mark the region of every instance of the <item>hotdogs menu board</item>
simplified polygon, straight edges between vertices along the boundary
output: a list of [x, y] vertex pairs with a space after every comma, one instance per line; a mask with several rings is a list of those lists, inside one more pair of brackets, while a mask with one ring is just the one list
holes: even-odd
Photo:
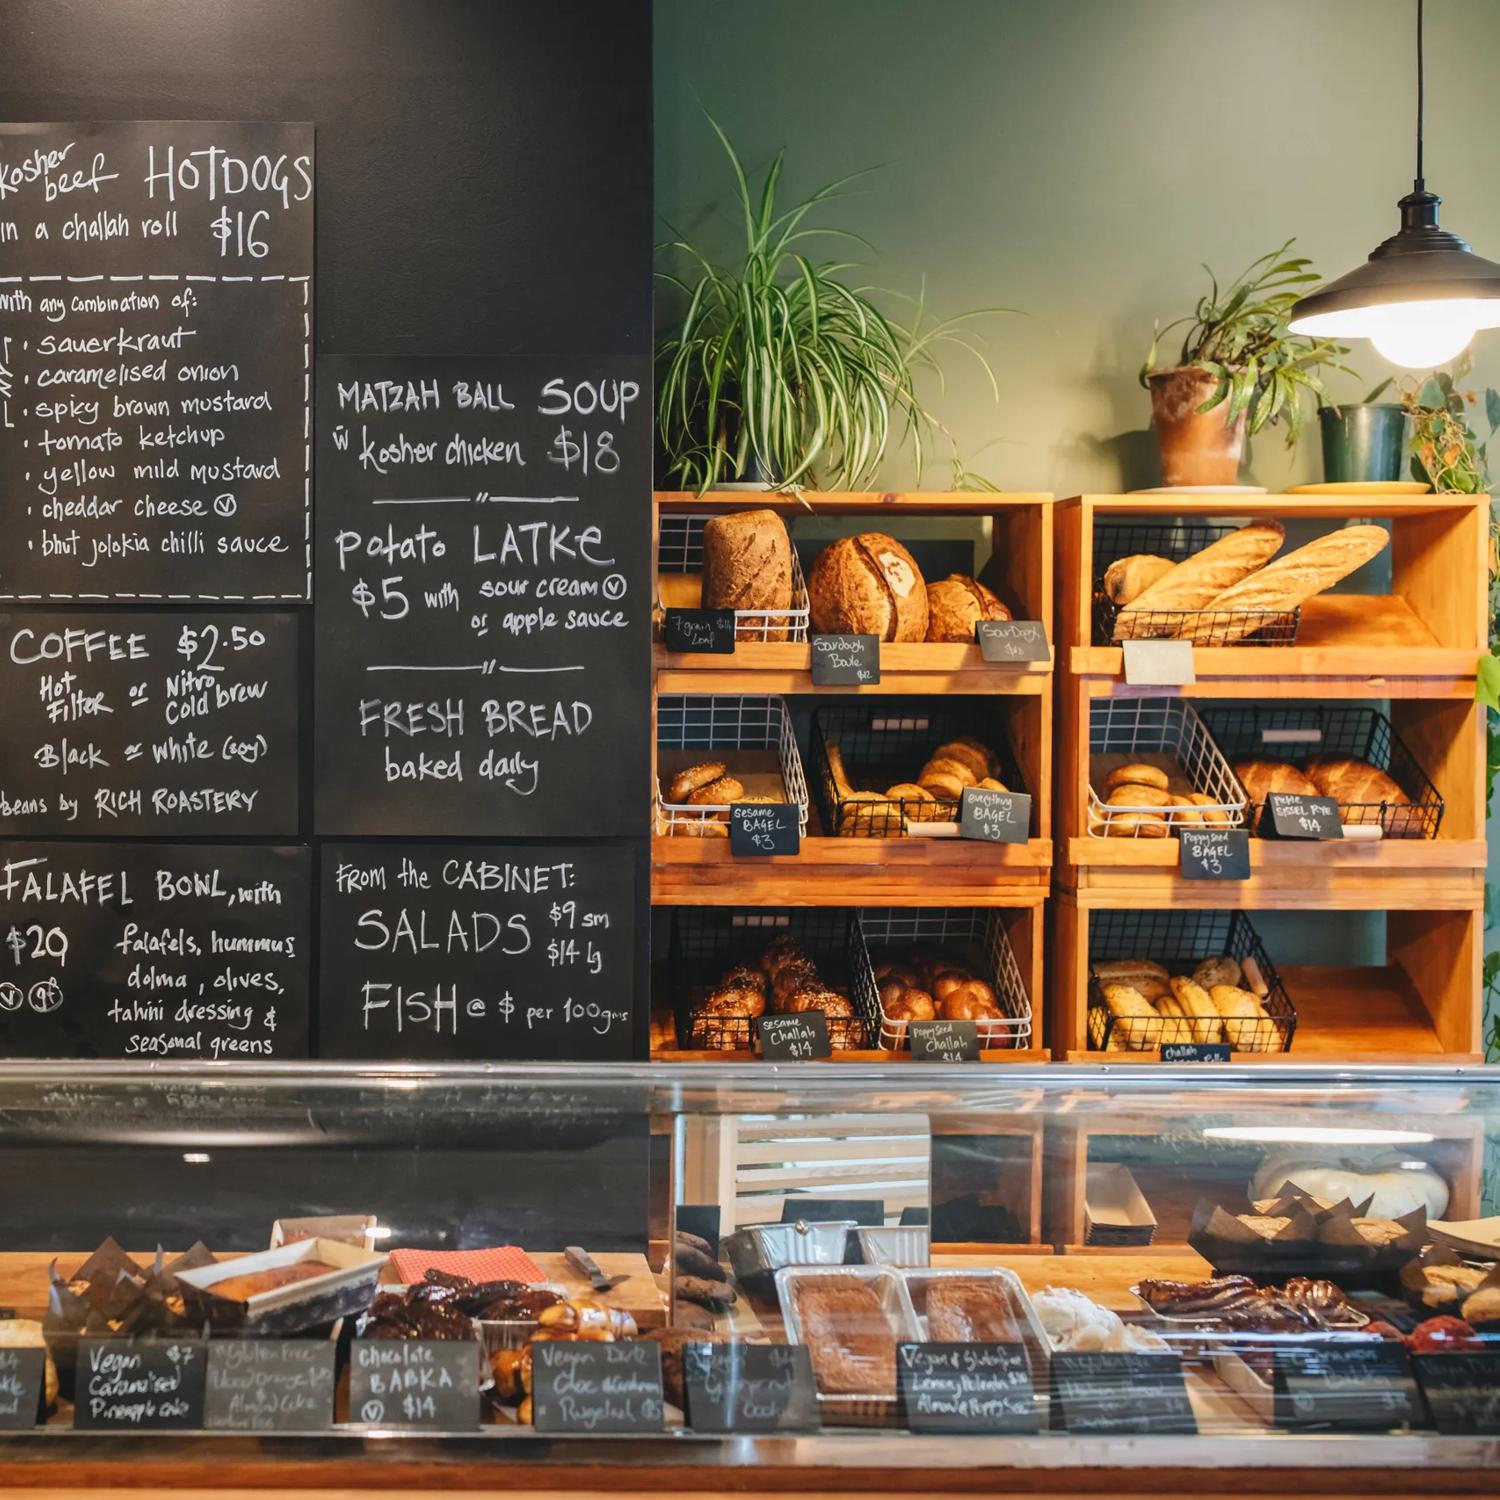
[[295, 123], [135, 122], [0, 125], [0, 535], [0, 600], [304, 600], [310, 584], [313, 206], [313, 127]]
[[322, 846], [318, 1056], [339, 1059], [626, 1061], [631, 1058], [636, 914], [634, 851], [627, 845], [328, 844]]
[[648, 367], [631, 359], [433, 358], [342, 358], [319, 361], [315, 824], [326, 835], [511, 837], [644, 836], [648, 818], [650, 566], [649, 474], [652, 424]]
[[13, 842], [0, 845], [0, 1056], [167, 1060], [179, 1058], [250, 1061], [308, 1056], [310, 855], [305, 849], [258, 846]]
[[290, 613], [208, 613], [146, 609], [66, 614], [40, 610], [0, 614], [0, 699], [7, 713], [0, 741], [0, 832], [7, 835], [206, 836], [244, 835], [293, 837], [297, 834], [298, 728], [297, 622]]

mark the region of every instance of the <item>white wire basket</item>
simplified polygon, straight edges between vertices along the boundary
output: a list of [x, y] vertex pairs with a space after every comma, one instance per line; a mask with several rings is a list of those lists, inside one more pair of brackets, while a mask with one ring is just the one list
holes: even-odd
[[[789, 609], [735, 611], [736, 642], [807, 642], [809, 635], [809, 598], [799, 558], [794, 546], [792, 552], [792, 601]], [[669, 514], [660, 518], [657, 566], [660, 573], [687, 574], [703, 572], [703, 527], [712, 516]]]
[[1175, 792], [1185, 785], [1207, 800], [1190, 806], [1166, 806], [1111, 804], [1095, 786], [1091, 768], [1088, 800], [1088, 833], [1095, 837], [1163, 837], [1177, 833], [1183, 827], [1241, 827], [1246, 817], [1247, 796], [1196, 710], [1183, 698], [1096, 699], [1090, 713], [1090, 755], [1119, 757], [1122, 765], [1136, 759], [1167, 772]]
[[[718, 752], [747, 751], [773, 752], [786, 800], [797, 807], [801, 835], [806, 837], [809, 803], [808, 789], [790, 714], [784, 699], [778, 696], [706, 695], [661, 695], [657, 705], [657, 749], [702, 752], [703, 760], [718, 758]], [[703, 836], [703, 825], [714, 823], [727, 826], [731, 804], [669, 803], [662, 788], [663, 774], [656, 786], [656, 828], [659, 835]]]
[[[993, 988], [1001, 1017], [978, 1022], [982, 1047], [1024, 1049], [1032, 1044], [1032, 1005], [998, 908], [893, 908], [864, 910], [859, 914], [867, 951], [875, 969], [888, 960], [901, 961], [901, 952], [911, 947], [942, 949], [951, 955], [956, 967], [965, 967]], [[906, 1021], [887, 1018], [881, 1009], [881, 1047], [892, 1052], [909, 1047]]]

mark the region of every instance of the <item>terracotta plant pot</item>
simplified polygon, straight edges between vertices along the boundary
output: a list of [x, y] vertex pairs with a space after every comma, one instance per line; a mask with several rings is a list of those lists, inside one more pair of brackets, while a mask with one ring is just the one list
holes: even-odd
[[1236, 483], [1243, 452], [1247, 413], [1243, 411], [1232, 425], [1226, 425], [1227, 400], [1205, 413], [1196, 409], [1217, 390], [1218, 380], [1209, 372], [1191, 367], [1181, 367], [1152, 373], [1148, 377], [1164, 484], [1170, 486], [1227, 486]]

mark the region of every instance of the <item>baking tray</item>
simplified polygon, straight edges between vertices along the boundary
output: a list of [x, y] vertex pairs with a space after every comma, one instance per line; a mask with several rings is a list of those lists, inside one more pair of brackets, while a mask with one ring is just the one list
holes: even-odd
[[849, 1231], [857, 1228], [853, 1219], [816, 1222], [797, 1221], [750, 1226], [723, 1237], [722, 1244], [738, 1282], [748, 1291], [769, 1295], [775, 1290], [775, 1276], [782, 1268], [793, 1266], [843, 1267]]
[[1161, 1322], [1181, 1327], [1194, 1327], [1209, 1331], [1219, 1331], [1239, 1335], [1256, 1335], [1268, 1337], [1297, 1337], [1299, 1332], [1309, 1334], [1353, 1332], [1366, 1327], [1371, 1321], [1370, 1316], [1349, 1302], [1348, 1320], [1335, 1324], [1323, 1323], [1316, 1309], [1310, 1309], [1322, 1324], [1321, 1329], [1297, 1330], [1262, 1330], [1232, 1327], [1210, 1314], [1176, 1315], [1158, 1311], [1132, 1286], [1131, 1293], [1151, 1317]]
[[[868, 1283], [876, 1294], [896, 1343], [921, 1341], [918, 1323], [901, 1274], [889, 1268], [862, 1266], [787, 1266], [776, 1272], [775, 1284], [789, 1343], [808, 1344], [795, 1296], [798, 1285], [840, 1277]], [[900, 1398], [894, 1384], [889, 1395], [825, 1393], [819, 1388], [818, 1399], [825, 1425], [881, 1426], [901, 1424]]]
[[866, 1265], [899, 1268], [923, 1268], [929, 1266], [931, 1243], [930, 1227], [924, 1225], [860, 1226], [854, 1230], [862, 1262]]

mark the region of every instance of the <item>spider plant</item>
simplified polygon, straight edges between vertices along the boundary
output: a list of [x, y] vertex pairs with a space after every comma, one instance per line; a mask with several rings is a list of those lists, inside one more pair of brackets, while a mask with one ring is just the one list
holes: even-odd
[[[734, 266], [721, 265], [681, 236], [658, 248], [688, 265], [684, 274], [658, 273], [681, 293], [686, 309], [658, 349], [657, 423], [670, 477], [700, 493], [720, 481], [765, 478], [786, 489], [818, 485], [856, 490], [871, 480], [890, 448], [909, 440], [919, 475], [932, 433], [952, 437], [924, 405], [917, 388], [919, 374], [943, 379], [938, 352], [954, 344], [976, 357], [998, 402], [994, 371], [964, 327], [984, 312], [967, 314], [923, 327], [923, 298], [916, 299], [911, 323], [902, 324], [875, 304], [880, 290], [851, 278], [858, 261], [815, 258], [808, 241], [834, 238], [872, 248], [847, 230], [812, 225], [808, 217], [868, 173], [862, 172], [829, 183], [790, 207], [778, 208], [777, 193], [787, 153], [779, 151], [754, 192], [739, 156], [722, 127], [709, 117], [732, 168], [744, 239], [742, 256]], [[955, 476], [964, 478], [954, 445]]]

